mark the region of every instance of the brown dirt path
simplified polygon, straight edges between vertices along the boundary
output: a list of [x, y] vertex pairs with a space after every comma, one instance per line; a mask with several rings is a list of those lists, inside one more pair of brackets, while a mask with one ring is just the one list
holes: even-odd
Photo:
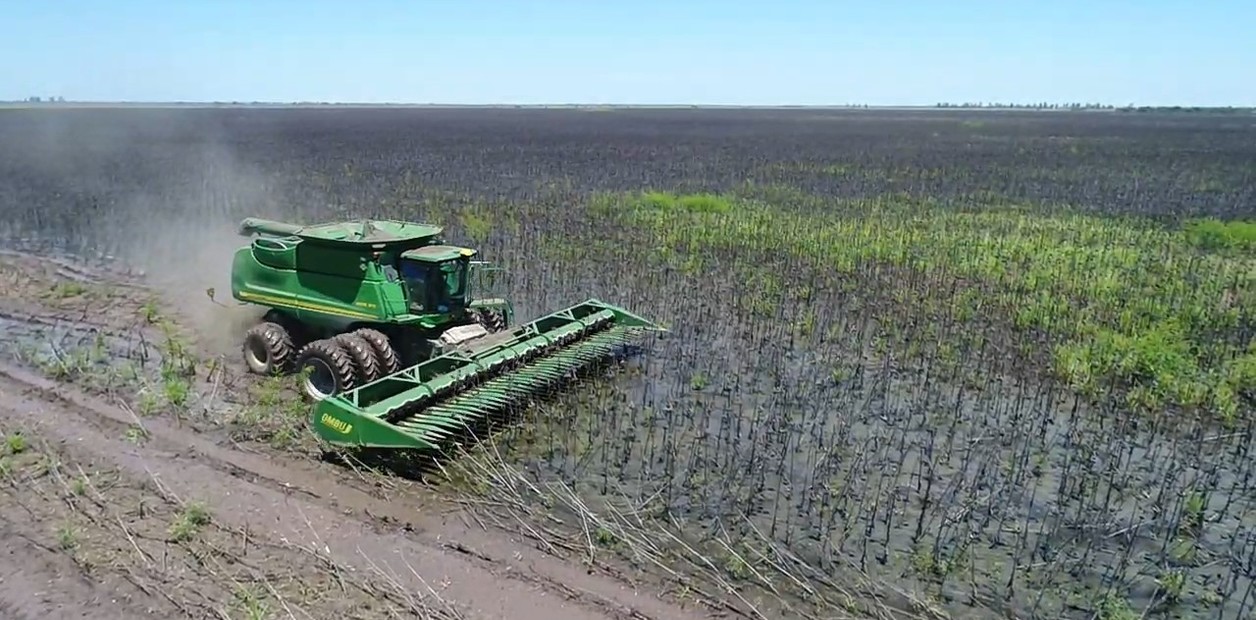
[[178, 609], [163, 600], [154, 599], [124, 580], [114, 579], [97, 582], [83, 575], [71, 557], [36, 541], [35, 522], [15, 523], [12, 510], [0, 509], [6, 547], [0, 559], [0, 616], [12, 620], [41, 620], [47, 618], [81, 618], [125, 620], [144, 617], [167, 618], [178, 613]]
[[[313, 460], [244, 451], [167, 417], [136, 415], [125, 394], [106, 402], [108, 389], [91, 393], [18, 363], [0, 363], [0, 429], [5, 435], [0, 523], [8, 548], [0, 560], [0, 615], [7, 617], [213, 617], [374, 618], [397, 617], [542, 619], [677, 619], [713, 617], [702, 611], [683, 608], [615, 577], [566, 562], [504, 532], [479, 527], [455, 506], [352, 483], [343, 469]], [[13, 254], [0, 257], [0, 278], [9, 284], [0, 295], [0, 332], [9, 345], [35, 346], [44, 337], [116, 338], [103, 347], [117, 350], [128, 337], [147, 329], [134, 318], [144, 311], [144, 300], [129, 288], [110, 287], [108, 276]], [[197, 531], [191, 538], [171, 533], [184, 525]], [[105, 286], [98, 298], [82, 287]], [[254, 615], [264, 600], [271, 615]], [[108, 489], [96, 490], [95, 480], [109, 480]]]

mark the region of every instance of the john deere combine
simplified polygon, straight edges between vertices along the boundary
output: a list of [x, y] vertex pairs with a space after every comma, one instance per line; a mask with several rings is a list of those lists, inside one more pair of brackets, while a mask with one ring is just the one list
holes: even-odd
[[475, 259], [476, 250], [445, 244], [440, 227], [392, 220], [330, 223], [302, 226], [252, 218], [242, 221], [239, 234], [258, 237], [235, 253], [232, 268], [232, 292], [236, 300], [269, 308], [262, 321], [244, 335], [243, 354], [250, 371], [262, 374], [303, 373], [305, 393], [315, 402], [311, 420], [316, 433], [335, 445], [434, 449], [495, 413], [527, 399], [610, 354], [635, 333], [662, 328], [626, 310], [592, 299], [513, 327], [513, 307], [507, 299], [480, 297], [482, 286], [501, 269]]

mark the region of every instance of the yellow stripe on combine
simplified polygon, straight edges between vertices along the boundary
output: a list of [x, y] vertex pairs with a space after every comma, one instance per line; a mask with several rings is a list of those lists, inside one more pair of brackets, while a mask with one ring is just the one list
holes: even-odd
[[375, 315], [353, 312], [338, 308], [291, 299], [244, 291], [240, 291], [239, 296], [248, 299], [267, 303], [271, 305], [318, 312], [349, 318], [366, 319], [376, 319]]

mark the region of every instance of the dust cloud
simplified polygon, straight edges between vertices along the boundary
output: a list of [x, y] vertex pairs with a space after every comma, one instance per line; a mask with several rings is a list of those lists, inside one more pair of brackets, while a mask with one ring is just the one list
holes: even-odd
[[[0, 192], [0, 214], [6, 222], [0, 244], [22, 244], [43, 253], [49, 248], [82, 261], [113, 259], [139, 273], [168, 306], [180, 312], [179, 323], [200, 349], [238, 359], [241, 334], [263, 311], [240, 305], [230, 295], [230, 271], [233, 252], [250, 241], [236, 232], [240, 220], [249, 216], [283, 219], [283, 187], [256, 164], [248, 161], [230, 144], [231, 129], [222, 125], [224, 118], [204, 111], [141, 109], [136, 110], [37, 110], [21, 123], [6, 123], [6, 155], [0, 162], [0, 174], [14, 182]], [[216, 304], [205, 291], [215, 290]]]
[[[250, 241], [238, 234], [238, 223], [245, 217], [281, 217], [262, 208], [267, 202], [267, 189], [259, 174], [238, 163], [226, 149], [208, 144], [195, 156], [201, 170], [200, 183], [177, 194], [158, 198], [142, 197], [141, 206], [130, 211], [144, 215], [125, 233], [133, 236], [136, 242], [119, 246], [118, 258], [144, 272], [145, 279], [159, 294], [165, 303], [179, 312], [181, 320], [201, 348], [218, 355], [238, 355], [241, 334], [261, 317], [264, 310], [239, 304], [231, 296], [230, 271], [234, 252]], [[207, 292], [212, 289], [214, 296], [212, 300]]]

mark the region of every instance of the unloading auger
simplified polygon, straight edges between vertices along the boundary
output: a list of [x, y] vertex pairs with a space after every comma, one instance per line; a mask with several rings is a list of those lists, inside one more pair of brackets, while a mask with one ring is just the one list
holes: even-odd
[[311, 422], [315, 433], [336, 446], [437, 449], [464, 436], [497, 413], [549, 391], [582, 370], [618, 352], [642, 331], [663, 331], [660, 326], [617, 306], [591, 299], [512, 328], [513, 308], [508, 299], [475, 297], [502, 269], [475, 259], [475, 249], [445, 244], [439, 226], [389, 220], [338, 222], [301, 226], [252, 218], [242, 221], [239, 234], [258, 237], [234, 253], [231, 290], [236, 300], [268, 308], [261, 322], [246, 331], [242, 352], [250, 372], [273, 375], [301, 372], [305, 394], [315, 402]]

